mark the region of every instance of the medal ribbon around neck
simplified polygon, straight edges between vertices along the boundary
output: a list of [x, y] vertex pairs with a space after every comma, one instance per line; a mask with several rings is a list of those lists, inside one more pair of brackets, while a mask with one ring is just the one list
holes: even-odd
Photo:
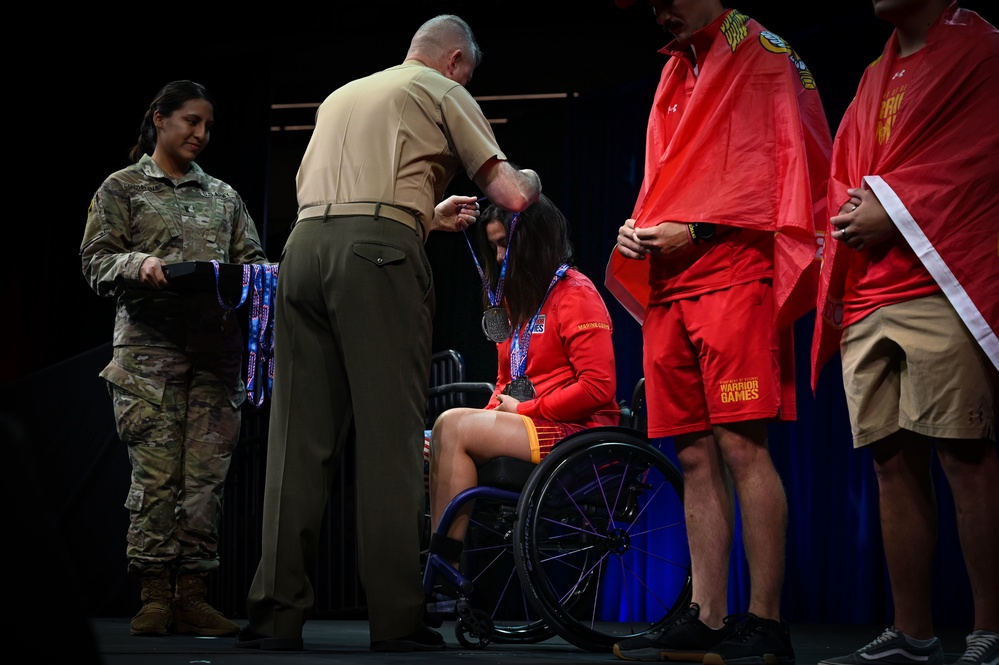
[[518, 212], [513, 215], [510, 222], [510, 227], [507, 236], [507, 250], [500, 268], [500, 272], [497, 282], [496, 291], [492, 290], [490, 286], [466, 231], [464, 232], [466, 240], [472, 254], [479, 275], [491, 306], [502, 308], [502, 296], [509, 255], [509, 251], [513, 235], [520, 213]]
[[519, 326], [514, 330], [510, 350], [510, 357], [511, 379], [515, 380], [525, 375], [530, 341], [537, 319], [544, 304], [553, 287], [569, 268], [568, 264], [562, 264], [557, 270], [536, 312], [528, 323], [523, 329]]

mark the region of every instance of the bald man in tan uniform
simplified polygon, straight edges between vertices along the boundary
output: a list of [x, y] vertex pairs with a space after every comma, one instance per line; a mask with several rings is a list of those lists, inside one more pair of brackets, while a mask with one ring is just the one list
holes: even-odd
[[457, 16], [441, 15], [418, 28], [403, 63], [336, 89], [319, 107], [316, 126], [296, 178], [300, 211], [281, 258], [275, 309], [275, 363], [264, 497], [262, 556], [247, 599], [249, 622], [237, 639], [237, 646], [281, 650], [302, 650], [302, 627], [316, 600], [306, 571], [312, 562], [331, 483], [346, 443], [355, 439], [359, 568], [368, 603], [371, 649], [377, 651], [439, 650], [445, 648], [443, 637], [423, 624], [424, 597], [420, 566], [420, 536], [424, 520], [423, 437], [435, 301], [433, 279], [423, 243], [431, 230], [461, 231], [478, 218], [475, 196], [443, 196], [448, 184], [461, 168], [493, 203], [517, 212], [537, 201], [542, 187], [536, 172], [510, 166], [478, 104], [465, 88], [482, 56], [470, 27]]

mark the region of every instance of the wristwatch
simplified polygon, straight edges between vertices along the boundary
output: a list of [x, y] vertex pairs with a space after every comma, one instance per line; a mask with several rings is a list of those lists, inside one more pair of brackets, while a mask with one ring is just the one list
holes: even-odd
[[689, 233], [694, 244], [711, 240], [714, 235], [715, 229], [715, 225], [710, 223], [687, 223]]

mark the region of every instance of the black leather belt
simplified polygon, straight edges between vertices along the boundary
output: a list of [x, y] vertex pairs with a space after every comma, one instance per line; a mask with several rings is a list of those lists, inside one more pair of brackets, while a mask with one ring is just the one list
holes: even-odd
[[410, 227], [423, 237], [423, 228], [414, 215], [402, 209], [389, 204], [366, 202], [354, 202], [350, 203], [339, 203], [308, 206], [299, 211], [297, 221], [313, 218], [322, 218], [342, 216], [371, 216], [375, 218], [386, 218]]

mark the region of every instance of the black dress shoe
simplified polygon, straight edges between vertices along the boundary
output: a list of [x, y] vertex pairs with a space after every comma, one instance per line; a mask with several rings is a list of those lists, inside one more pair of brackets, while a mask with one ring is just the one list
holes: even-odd
[[439, 614], [429, 612], [425, 612], [424, 617], [424, 623], [428, 626], [432, 628], [439, 628], [443, 625], [444, 621], [443, 617]]
[[423, 628], [405, 637], [372, 642], [370, 647], [372, 651], [385, 652], [439, 651], [444, 650], [446, 646], [444, 639], [439, 633], [427, 627]]
[[235, 643], [235, 647], [246, 648], [257, 648], [263, 650], [290, 651], [299, 651], [303, 649], [303, 639], [300, 637], [271, 637], [260, 634], [253, 630], [247, 625], [240, 630]]

